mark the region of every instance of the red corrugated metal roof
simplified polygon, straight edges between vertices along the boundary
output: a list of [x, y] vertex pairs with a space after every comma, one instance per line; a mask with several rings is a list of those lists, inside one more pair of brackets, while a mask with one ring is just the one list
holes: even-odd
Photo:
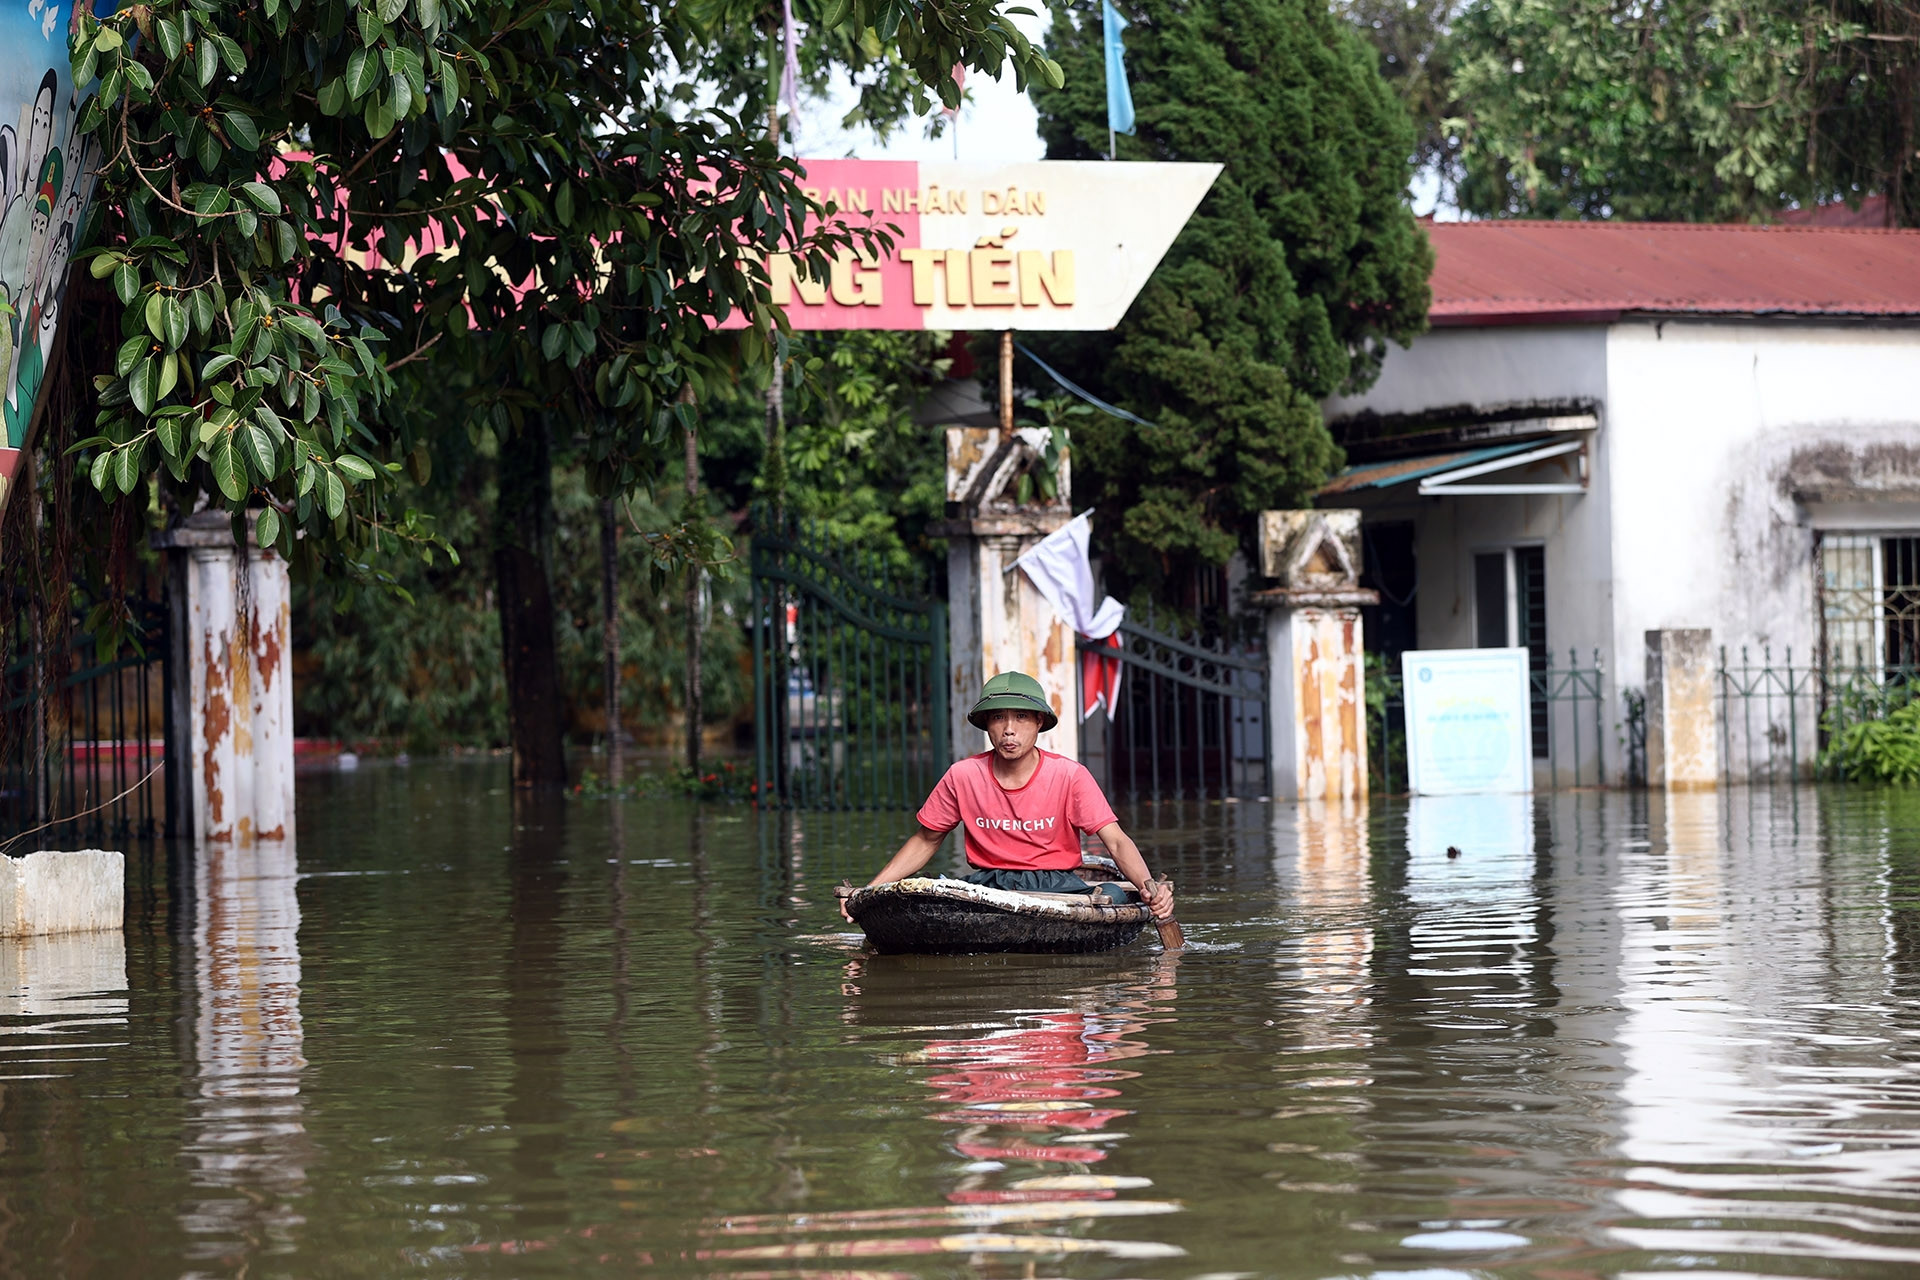
[[1609, 320], [1625, 313], [1920, 316], [1920, 230], [1695, 224], [1512, 221], [1427, 224], [1436, 255], [1431, 319], [1438, 326]]

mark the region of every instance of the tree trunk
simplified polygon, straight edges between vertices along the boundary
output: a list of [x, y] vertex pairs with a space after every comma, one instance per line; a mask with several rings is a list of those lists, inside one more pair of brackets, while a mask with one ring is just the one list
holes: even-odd
[[601, 502], [601, 534], [603, 625], [603, 671], [607, 743], [607, 777], [609, 786], [617, 788], [621, 784], [623, 767], [620, 712], [620, 688], [617, 543], [618, 531], [615, 502], [610, 498]]
[[[704, 569], [697, 563], [688, 566], [686, 589], [687, 626], [686, 641], [686, 706], [687, 722], [686, 755], [688, 769], [697, 777], [701, 766], [703, 714], [703, 630], [701, 612], [701, 588]], [[699, 464], [695, 429], [690, 425], [685, 432], [685, 488], [690, 519], [699, 493]], [[691, 403], [690, 386], [681, 398]]]
[[534, 418], [502, 445], [499, 467], [499, 488], [493, 532], [496, 591], [507, 689], [514, 784], [517, 788], [560, 787], [567, 781], [564, 753], [564, 708], [558, 679], [554, 613], [547, 559], [552, 522], [551, 461], [545, 419]]

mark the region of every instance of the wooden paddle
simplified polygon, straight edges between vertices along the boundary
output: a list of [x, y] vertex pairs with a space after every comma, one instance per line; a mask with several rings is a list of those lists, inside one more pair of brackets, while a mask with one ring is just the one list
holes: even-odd
[[[1164, 921], [1156, 920], [1154, 923], [1164, 950], [1172, 951], [1185, 949], [1184, 933], [1176, 918], [1170, 917]], [[1171, 883], [1163, 878], [1155, 882], [1165, 884], [1171, 890]]]

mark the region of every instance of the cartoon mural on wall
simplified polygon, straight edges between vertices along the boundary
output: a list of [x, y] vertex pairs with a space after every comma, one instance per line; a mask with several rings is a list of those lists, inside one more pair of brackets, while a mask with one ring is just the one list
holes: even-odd
[[[68, 53], [69, 32], [77, 25], [77, 7], [57, 0], [0, 0], [0, 431], [0, 507], [10, 492], [53, 352], [73, 249], [94, 183], [97, 166], [91, 142], [75, 135], [81, 107], [95, 86], [74, 87]], [[114, 0], [100, 0], [95, 12], [111, 12]]]

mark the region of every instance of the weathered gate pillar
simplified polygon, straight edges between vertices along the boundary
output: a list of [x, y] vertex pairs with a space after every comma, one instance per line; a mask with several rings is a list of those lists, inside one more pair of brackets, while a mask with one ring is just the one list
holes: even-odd
[[1650, 630], [1645, 633], [1646, 751], [1648, 786], [1660, 790], [1711, 790], [1718, 786], [1720, 771], [1711, 630], [1703, 629]]
[[1074, 759], [1079, 758], [1079, 718], [1074, 704], [1077, 688], [1077, 659], [1074, 630], [1013, 563], [1020, 555], [1070, 520], [1070, 465], [1063, 449], [1054, 467], [1053, 498], [1037, 497], [1043, 486], [1033, 482], [1034, 501], [1016, 502], [1019, 477], [1044, 470], [1048, 433], [1040, 430], [951, 426], [946, 429], [946, 519], [930, 527], [929, 534], [948, 538], [949, 668], [947, 675], [953, 758], [985, 750], [985, 736], [965, 720], [986, 678], [1007, 671], [1024, 671], [1039, 680], [1060, 720], [1056, 728], [1040, 736], [1039, 746]]
[[272, 551], [236, 547], [229, 517], [225, 512], [201, 512], [153, 539], [169, 557], [171, 680], [170, 690], [169, 803], [179, 834], [207, 843], [229, 844], [292, 838], [294, 831], [294, 754], [290, 657], [290, 583], [287, 563]]
[[1359, 607], [1378, 603], [1378, 593], [1358, 587], [1360, 512], [1353, 510], [1263, 511], [1258, 535], [1262, 572], [1273, 584], [1253, 594], [1253, 601], [1267, 606], [1271, 750], [1274, 798], [1305, 800], [1361, 800], [1368, 788], [1363, 641]]

